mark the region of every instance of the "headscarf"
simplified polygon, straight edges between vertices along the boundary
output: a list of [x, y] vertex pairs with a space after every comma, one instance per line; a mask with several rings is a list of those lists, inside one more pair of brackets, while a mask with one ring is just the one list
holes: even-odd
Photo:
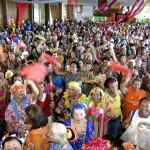
[[[104, 93], [102, 89], [100, 87], [96, 87], [94, 88], [90, 91], [90, 95], [91, 95], [95, 92], [97, 91], [100, 92], [101, 96], [101, 100], [99, 101], [100, 105], [100, 109], [101, 108], [105, 110], [106, 106], [106, 102], [104, 97]], [[92, 98], [91, 100], [93, 101]]]
[[13, 85], [10, 90], [10, 93], [13, 93], [18, 90], [25, 90], [25, 85], [23, 85], [20, 81], [16, 81]]
[[73, 87], [77, 89], [78, 90], [80, 90], [80, 86], [78, 82], [72, 81], [69, 83], [69, 87]]
[[84, 111], [86, 114], [86, 108], [84, 104], [80, 104], [78, 103], [74, 105], [73, 105], [72, 109], [72, 113], [74, 113], [75, 110], [80, 109]]

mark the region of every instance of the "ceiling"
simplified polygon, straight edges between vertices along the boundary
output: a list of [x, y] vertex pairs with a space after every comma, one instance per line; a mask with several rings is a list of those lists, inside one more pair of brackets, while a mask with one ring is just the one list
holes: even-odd
[[[9, 0], [11, 1], [25, 3], [60, 3], [65, 2], [63, 3], [68, 3], [68, 0]], [[78, 3], [81, 5], [86, 5], [95, 6], [96, 5], [96, 1], [98, 0], [78, 0]], [[136, 0], [117, 0], [116, 4], [117, 3], [120, 3], [125, 6], [132, 6]], [[110, 3], [114, 0], [108, 0], [108, 3]], [[143, 0], [139, 0], [139, 2], [137, 3], [139, 3]]]

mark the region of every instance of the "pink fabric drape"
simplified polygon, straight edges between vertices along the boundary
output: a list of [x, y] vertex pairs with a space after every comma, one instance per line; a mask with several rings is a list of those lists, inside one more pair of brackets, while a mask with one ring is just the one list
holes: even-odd
[[18, 8], [18, 25], [20, 26], [22, 23], [23, 17], [26, 10], [30, 4], [31, 3], [16, 3], [16, 4]]

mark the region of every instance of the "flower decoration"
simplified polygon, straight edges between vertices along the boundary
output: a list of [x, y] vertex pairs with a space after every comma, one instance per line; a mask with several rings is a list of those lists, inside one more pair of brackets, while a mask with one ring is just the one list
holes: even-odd
[[89, 117], [93, 120], [100, 121], [102, 119], [103, 111], [102, 109], [94, 107], [95, 106], [91, 106], [89, 109], [88, 113]]
[[3, 141], [10, 136], [9, 135], [7, 132], [7, 135], [6, 133], [2, 139], [2, 141]]
[[110, 150], [110, 148], [111, 146], [109, 141], [107, 140], [105, 140], [100, 138], [96, 138], [94, 139], [93, 139], [89, 141], [85, 144], [84, 144], [82, 148], [84, 149], [82, 150]]

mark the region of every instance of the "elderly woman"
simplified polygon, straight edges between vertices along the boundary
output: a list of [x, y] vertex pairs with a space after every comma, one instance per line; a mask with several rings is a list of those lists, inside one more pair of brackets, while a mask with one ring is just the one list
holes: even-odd
[[112, 137], [116, 137], [117, 136], [118, 128], [119, 128], [122, 116], [121, 109], [121, 99], [123, 99], [123, 96], [120, 90], [118, 90], [118, 83], [116, 79], [114, 78], [107, 78], [105, 81], [104, 85], [106, 90], [105, 91], [104, 96], [106, 100], [110, 105], [110, 106], [114, 113], [114, 114], [113, 118], [112, 116], [108, 123], [108, 134], [112, 136]]
[[105, 101], [104, 94], [103, 90], [101, 88], [97, 87], [96, 87], [91, 90], [90, 95], [91, 97], [89, 106], [88, 111], [88, 115], [90, 119], [91, 119], [94, 124], [95, 129], [94, 136], [95, 137], [100, 137], [100, 138], [104, 137], [102, 136], [107, 134], [108, 126], [108, 122], [112, 116], [113, 119], [114, 115], [114, 114], [111, 108], [110, 107], [109, 103]]
[[85, 105], [81, 104], [75, 104], [72, 108], [72, 112], [73, 118], [65, 120], [65, 124], [66, 126], [70, 126], [74, 128], [76, 131], [78, 135], [78, 137], [77, 141], [73, 142], [70, 142], [70, 143], [73, 148], [73, 149], [80, 150], [82, 149], [82, 145], [86, 143], [91, 139], [93, 139], [94, 126], [91, 120], [89, 119], [84, 118], [86, 117], [86, 109]]
[[70, 144], [67, 139], [67, 130], [65, 126], [63, 124], [59, 123], [52, 123], [50, 126], [49, 138], [50, 140], [50, 150], [63, 150], [61, 149], [66, 150], [73, 150], [72, 146]]
[[54, 108], [54, 104], [53, 93], [51, 90], [50, 94], [49, 94], [45, 92], [44, 91], [45, 88], [44, 83], [40, 83], [42, 84], [37, 85], [38, 91], [39, 89], [39, 94], [37, 100], [37, 105], [39, 105], [42, 109], [46, 116], [49, 117], [50, 120], [51, 112], [51, 107]]
[[49, 126], [47, 125], [48, 123], [48, 119], [45, 115], [40, 107], [36, 105], [32, 104], [31, 105], [26, 107], [24, 113], [24, 121], [31, 127], [29, 133], [26, 138], [25, 144], [27, 148], [27, 149], [38, 150], [49, 150], [49, 141], [47, 135], [48, 137], [49, 130]]
[[121, 139], [125, 141], [129, 141], [131, 143], [135, 145], [137, 144], [137, 136], [138, 132], [137, 127], [139, 122], [142, 121], [150, 121], [150, 101], [146, 98], [142, 98], [140, 101], [139, 105], [139, 109], [135, 110], [132, 111], [130, 116], [128, 116], [128, 118], [123, 121], [122, 125], [126, 130], [122, 136], [121, 135]]
[[12, 95], [12, 98], [10, 103], [6, 109], [5, 115], [5, 119], [7, 123], [7, 127], [9, 132], [13, 132], [12, 131], [20, 133], [25, 133], [26, 129], [27, 131], [27, 126], [24, 122], [23, 116], [23, 112], [25, 108], [26, 107], [31, 104], [32, 100], [31, 96], [27, 94], [26, 96], [26, 92], [25, 88], [26, 89], [25, 85], [23, 85], [20, 81], [16, 81], [13, 86], [12, 86], [10, 91]]

